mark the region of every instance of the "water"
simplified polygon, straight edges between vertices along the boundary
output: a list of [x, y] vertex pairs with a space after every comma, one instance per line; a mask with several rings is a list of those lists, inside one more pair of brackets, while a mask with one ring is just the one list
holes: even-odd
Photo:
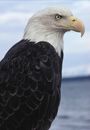
[[90, 130], [90, 81], [89, 79], [87, 80], [80, 80], [65, 82], [62, 83], [62, 96], [61, 103], [59, 109], [58, 114], [50, 129], [51, 130]]

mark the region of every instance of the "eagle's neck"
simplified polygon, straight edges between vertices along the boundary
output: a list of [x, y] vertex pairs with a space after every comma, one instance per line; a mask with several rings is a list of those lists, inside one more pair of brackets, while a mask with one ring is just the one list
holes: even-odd
[[45, 26], [38, 24], [38, 26], [36, 25], [35, 27], [35, 24], [30, 24], [29, 26], [29, 22], [25, 30], [24, 37], [22, 38], [27, 39], [31, 41], [38, 42], [42, 41], [49, 42], [55, 49], [59, 56], [61, 56], [61, 52], [63, 49], [63, 33], [59, 32], [60, 31], [47, 29], [46, 30]]

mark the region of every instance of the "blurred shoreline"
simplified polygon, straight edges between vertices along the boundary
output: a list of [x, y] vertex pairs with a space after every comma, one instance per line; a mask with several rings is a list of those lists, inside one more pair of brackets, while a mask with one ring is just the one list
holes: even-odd
[[90, 80], [90, 75], [86, 76], [81, 76], [69, 77], [63, 77], [62, 80], [64, 82], [76, 81], [83, 80], [81, 81], [85, 80], [84, 81], [86, 80]]

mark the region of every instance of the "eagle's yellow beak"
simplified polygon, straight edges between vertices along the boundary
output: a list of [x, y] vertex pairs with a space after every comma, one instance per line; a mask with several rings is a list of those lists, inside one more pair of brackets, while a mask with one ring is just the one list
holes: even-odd
[[69, 16], [71, 17], [68, 17], [68, 23], [67, 27], [71, 30], [78, 32], [81, 32], [81, 37], [82, 37], [85, 31], [85, 28], [83, 22], [77, 18], [73, 16]]

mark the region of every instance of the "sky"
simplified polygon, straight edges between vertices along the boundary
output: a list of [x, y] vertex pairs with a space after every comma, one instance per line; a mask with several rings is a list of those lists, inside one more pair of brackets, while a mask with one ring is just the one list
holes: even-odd
[[29, 18], [35, 13], [39, 10], [47, 7], [54, 6], [63, 6], [68, 8], [72, 11], [73, 15], [74, 15], [83, 21], [85, 26], [85, 33], [83, 37], [81, 39], [80, 33], [78, 33], [71, 31], [65, 34], [64, 39], [64, 52], [63, 71], [63, 77], [70, 76], [75, 76], [90, 75], [90, 0], [0, 0], [0, 61], [4, 56], [5, 54], [8, 50], [13, 45], [22, 39], [25, 27], [27, 23]]

